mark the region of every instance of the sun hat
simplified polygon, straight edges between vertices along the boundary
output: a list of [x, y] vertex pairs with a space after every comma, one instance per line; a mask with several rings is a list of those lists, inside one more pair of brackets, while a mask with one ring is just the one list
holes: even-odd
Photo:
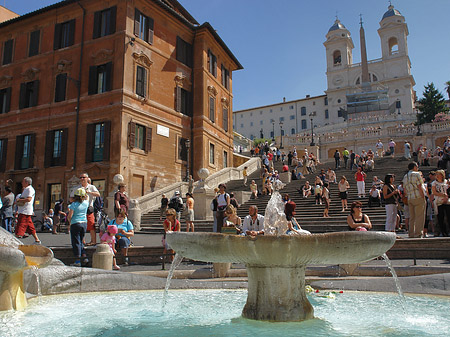
[[107, 232], [108, 232], [113, 235], [116, 235], [118, 233], [118, 229], [117, 226], [113, 225], [108, 225], [107, 228]]
[[84, 197], [86, 196], [86, 192], [84, 188], [78, 188], [75, 192], [74, 194], [75, 196]]

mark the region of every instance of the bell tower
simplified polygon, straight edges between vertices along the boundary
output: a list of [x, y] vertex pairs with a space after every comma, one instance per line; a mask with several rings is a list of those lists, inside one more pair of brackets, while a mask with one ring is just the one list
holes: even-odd
[[393, 5], [390, 5], [387, 12], [385, 12], [380, 23], [380, 28], [377, 30], [381, 40], [382, 56], [383, 60], [399, 56], [408, 56], [407, 41], [407, 37], [409, 34], [408, 28], [404, 18], [399, 11], [395, 9]]

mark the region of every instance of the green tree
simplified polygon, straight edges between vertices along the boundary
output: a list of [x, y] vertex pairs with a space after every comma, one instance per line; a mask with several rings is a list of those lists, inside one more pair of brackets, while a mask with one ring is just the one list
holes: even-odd
[[418, 109], [422, 112], [417, 114], [417, 120], [416, 124], [421, 125], [427, 123], [431, 123], [434, 119], [436, 114], [441, 113], [446, 113], [450, 110], [446, 106], [444, 96], [435, 88], [434, 83], [428, 83], [424, 88], [423, 97], [419, 101]]
[[253, 141], [253, 146], [256, 146], [260, 144], [261, 143], [265, 143], [266, 141], [270, 144], [272, 141], [272, 139], [264, 138], [255, 138]]
[[445, 82], [446, 87], [444, 88], [446, 89], [449, 100], [450, 100], [450, 81], [446, 81], [448, 82]]

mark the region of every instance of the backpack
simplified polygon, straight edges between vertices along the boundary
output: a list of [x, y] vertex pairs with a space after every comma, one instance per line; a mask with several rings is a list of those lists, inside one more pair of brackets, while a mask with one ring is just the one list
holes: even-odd
[[176, 209], [175, 210], [176, 212], [180, 212], [182, 207], [181, 206], [180, 201], [179, 203], [178, 197], [173, 197], [175, 198], [171, 198], [169, 203], [168, 206], [170, 208]]
[[93, 204], [94, 212], [98, 212], [103, 209], [103, 204], [104, 206], [103, 199], [99, 196], [97, 197], [96, 197]]

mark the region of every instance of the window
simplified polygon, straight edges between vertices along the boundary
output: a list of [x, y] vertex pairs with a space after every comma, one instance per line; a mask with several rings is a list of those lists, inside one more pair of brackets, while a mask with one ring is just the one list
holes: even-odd
[[189, 67], [193, 67], [193, 53], [192, 44], [189, 43], [185, 41], [178, 36], [177, 35], [176, 54], [176, 59]]
[[274, 119], [270, 119], [270, 123], [274, 123]]
[[305, 116], [306, 114], [306, 107], [301, 107], [301, 116]]
[[27, 83], [21, 83], [20, 89], [20, 93], [19, 108], [20, 109], [36, 106], [38, 102], [39, 80], [34, 80], [36, 81], [25, 82]]
[[223, 153], [223, 168], [229, 167], [228, 166], [228, 153], [229, 152], [225, 151]]
[[329, 119], [329, 112], [327, 108], [325, 111], [325, 119]]
[[288, 108], [292, 110], [293, 110], [294, 106], [292, 105]]
[[6, 113], [10, 111], [11, 91], [11, 87], [7, 88], [5, 88], [0, 90], [0, 114]]
[[253, 114], [254, 113], [250, 112], [250, 116], [253, 116]]
[[134, 35], [150, 44], [153, 44], [154, 30], [154, 21], [151, 17], [146, 16], [137, 9], [135, 9], [134, 34]]
[[209, 149], [209, 162], [212, 166], [213, 165], [215, 164], [214, 154], [215, 156], [215, 149], [214, 144], [210, 144]]
[[285, 118], [284, 120], [284, 117], [279, 117], [279, 122], [284, 122]]
[[280, 107], [280, 111], [283, 111], [283, 107]]
[[263, 125], [263, 120], [260, 120], [260, 125]]
[[117, 7], [113, 6], [115, 7], [108, 8], [101, 11], [94, 12], [93, 38], [94, 39], [109, 35], [114, 34], [116, 29], [116, 17]]
[[13, 44], [14, 40], [12, 39], [5, 41], [3, 47], [3, 60], [2, 64], [5, 65], [9, 64], [12, 62], [13, 54]]
[[324, 97], [324, 105], [327, 106], [328, 104], [328, 97]]
[[273, 140], [274, 138], [274, 132], [272, 131], [270, 131], [270, 136]]
[[6, 168], [6, 164], [7, 156], [6, 158], [7, 152], [7, 145], [8, 139], [4, 138], [6, 139], [0, 139], [0, 172], [4, 172]]
[[391, 37], [388, 42], [389, 46], [389, 55], [394, 55], [398, 53], [399, 52], [398, 47], [398, 41], [396, 37]]
[[271, 108], [270, 111], [271, 114], [273, 112]]
[[401, 102], [402, 101], [398, 100], [396, 102], [396, 109], [400, 109], [401, 107]]
[[74, 44], [75, 28], [75, 19], [61, 23], [55, 25], [54, 40], [54, 50], [55, 50], [71, 46]]
[[186, 145], [187, 138], [179, 138], [178, 155], [178, 159], [182, 161], [187, 161], [188, 159], [188, 151]]
[[210, 73], [215, 77], [217, 77], [217, 57], [210, 51], [212, 50], [208, 50], [208, 68]]
[[301, 120], [301, 128], [303, 129], [307, 129], [307, 123], [306, 119], [302, 119], [304, 120]]
[[244, 124], [242, 122], [240, 125], [241, 129], [245, 128], [244, 127]]
[[109, 161], [110, 155], [110, 147], [111, 125], [111, 121], [102, 122], [90, 124], [87, 125], [86, 148], [86, 163], [92, 162]]
[[188, 116], [192, 117], [192, 97], [191, 92], [188, 91], [181, 87], [177, 86], [176, 91], [177, 91], [176, 96], [176, 111], [180, 112], [185, 115]]
[[56, 201], [60, 200], [62, 196], [62, 190], [61, 192], [62, 186], [62, 185], [58, 183], [56, 184], [48, 184], [48, 194], [49, 198], [48, 203], [48, 208], [54, 208]]
[[281, 136], [284, 136], [285, 134], [285, 130], [281, 129]]
[[105, 64], [97, 66], [91, 66], [89, 70], [89, 86], [88, 93], [89, 95], [101, 93], [111, 91], [112, 87], [112, 62], [110, 62]]
[[29, 41], [28, 56], [31, 57], [39, 54], [40, 40], [40, 30], [36, 30], [36, 31], [31, 32], [29, 36]]
[[223, 128], [225, 132], [228, 132], [229, 117], [228, 114], [228, 107], [224, 106], [223, 107], [222, 111], [223, 113]]
[[137, 66], [136, 71], [136, 93], [138, 96], [145, 97], [147, 96], [147, 69], [141, 66]]
[[262, 109], [260, 112], [260, 115], [264, 114], [263, 113]]
[[291, 135], [294, 135], [296, 132], [295, 128], [291, 128]]
[[15, 170], [19, 170], [31, 168], [34, 166], [34, 156], [35, 138], [35, 134], [28, 134], [26, 135], [17, 136], [16, 141], [16, 153]]
[[55, 95], [55, 102], [60, 102], [65, 100], [66, 98], [67, 73], [61, 73], [56, 76]]
[[45, 152], [44, 165], [45, 167], [60, 166], [65, 166], [66, 164], [67, 143], [68, 135], [68, 129], [51, 130], [46, 132], [46, 139]]
[[338, 50], [336, 50], [333, 54], [333, 64], [336, 65], [340, 65], [341, 63], [341, 52]]
[[146, 153], [151, 151], [152, 135], [152, 128], [147, 127], [130, 121], [129, 126], [129, 148], [131, 149], [136, 148], [145, 151]]
[[290, 120], [295, 120], [295, 115], [290, 115]]
[[344, 117], [343, 114], [343, 110], [341, 107], [338, 111], [338, 117]]
[[209, 118], [214, 124], [215, 120], [215, 98], [211, 96], [209, 98]]
[[253, 122], [250, 122], [250, 126], [253, 126]]

